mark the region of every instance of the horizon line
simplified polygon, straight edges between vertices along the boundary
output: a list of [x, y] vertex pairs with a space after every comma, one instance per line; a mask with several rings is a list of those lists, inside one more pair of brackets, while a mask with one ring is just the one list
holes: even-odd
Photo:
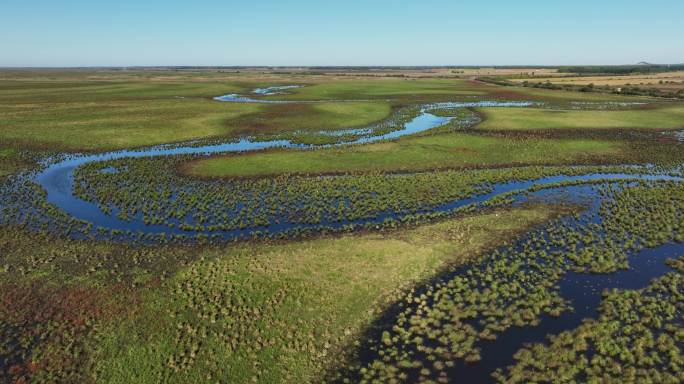
[[678, 63], [656, 63], [640, 62], [632, 64], [542, 64], [538, 65], [534, 64], [495, 64], [461, 65], [454, 64], [442, 65], [329, 65], [84, 65], [62, 66], [0, 66], [0, 70], [11, 69], [140, 69], [159, 68], [182, 69], [227, 69], [280, 68], [295, 69], [299, 68], [328, 69], [363, 68], [402, 69], [456, 68], [546, 68], [567, 67], [584, 66], [588, 67], [597, 66], [615, 67], [636, 66], [677, 66], [684, 65], [684, 62]]

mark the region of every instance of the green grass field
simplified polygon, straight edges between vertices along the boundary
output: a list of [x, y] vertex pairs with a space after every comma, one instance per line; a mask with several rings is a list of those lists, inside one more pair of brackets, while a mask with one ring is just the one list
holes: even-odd
[[[36, 316], [53, 325], [47, 327], [32, 323], [24, 328], [41, 337], [43, 349], [32, 356], [37, 362], [64, 361], [60, 367], [44, 366], [55, 375], [51, 380], [88, 381], [97, 376], [97, 382], [126, 383], [181, 382], [215, 380], [246, 383], [256, 379], [261, 382], [314, 382], [348, 347], [370, 321], [407, 286], [432, 275], [445, 266], [463, 264], [530, 228], [568, 211], [566, 207], [540, 206], [496, 211], [453, 219], [416, 228], [315, 239], [301, 242], [239, 244], [226, 247], [131, 247], [123, 245], [67, 240], [16, 230], [0, 231], [0, 249], [11, 251], [2, 253], [0, 275], [1, 318], [9, 325]], [[39, 294], [51, 300], [46, 303], [31, 298]], [[39, 371], [38, 381], [51, 378]], [[20, 309], [22, 316], [9, 316]]]
[[235, 83], [215, 82], [174, 82], [137, 80], [121, 81], [104, 81], [100, 80], [80, 81], [63, 81], [58, 79], [53, 81], [36, 81], [28, 80], [0, 81], [0, 104], [58, 103], [81, 102], [104, 102], [130, 100], [171, 99], [180, 97], [189, 98], [208, 98], [229, 93], [245, 91], [249, 90]]
[[21, 168], [22, 168], [23, 163], [19, 157], [19, 150], [12, 148], [0, 148], [0, 177], [2, 177], [10, 174]]
[[255, 135], [270, 134], [284, 134], [298, 132], [308, 132], [325, 131], [365, 126], [384, 119], [390, 115], [391, 109], [390, 104], [380, 101], [375, 102], [359, 102], [300, 104], [260, 105], [257, 111], [227, 120], [225, 124], [230, 127], [233, 134]]
[[[598, 95], [575, 93], [564, 94], [552, 91], [497, 87], [458, 79], [330, 79], [278, 76], [273, 75], [271, 80], [248, 74], [194, 73], [190, 74], [62, 71], [57, 72], [24, 71], [5, 71], [0, 74], [0, 147], [78, 151], [96, 151], [127, 148], [204, 138], [231, 137], [247, 134], [274, 134], [298, 131], [334, 129], [362, 126], [388, 117], [390, 106], [416, 102], [455, 100], [476, 96], [485, 99], [536, 99], [545, 98], [581, 101], [595, 100]], [[304, 100], [376, 100], [369, 102], [280, 105], [260, 105], [216, 102], [211, 97], [233, 92], [248, 94], [252, 89], [275, 84], [305, 84], [303, 88], [290, 90], [288, 94], [267, 96], [271, 99]]]
[[292, 94], [286, 96], [280, 95], [270, 96], [271, 99], [304, 100], [336, 100], [359, 99], [384, 99], [389, 98], [402, 100], [407, 99], [413, 100], [418, 99], [445, 99], [470, 95], [483, 95], [487, 93], [468, 81], [453, 79], [446, 80], [430, 79], [369, 79], [367, 80], [341, 80], [309, 85], [305, 87], [291, 90]]
[[529, 98], [542, 101], [565, 102], [577, 101], [594, 102], [603, 102], [607, 101], [622, 102], [641, 102], [654, 100], [646, 97], [636, 96], [621, 95], [609, 93], [598, 93], [567, 91], [562, 91], [525, 87], [521, 87], [511, 86], [502, 88], [492, 85], [487, 85], [498, 89], [502, 93], [514, 93], [527, 96]]
[[[228, 250], [203, 252], [206, 261], [199, 261], [182, 270], [169, 281], [168, 287], [145, 296], [144, 313], [108, 330], [102, 339], [97, 366], [102, 381], [113, 383], [151, 383], [160, 381], [181, 383], [219, 380], [230, 382], [314, 382], [332, 364], [386, 303], [392, 301], [401, 288], [431, 275], [444, 266], [461, 264], [496, 246], [501, 239], [510, 237], [559, 213], [549, 206], [489, 213], [391, 233], [348, 236], [279, 245], [243, 245]], [[181, 324], [192, 324], [192, 329], [181, 328]]]
[[660, 106], [652, 109], [618, 110], [559, 110], [530, 108], [524, 109], [496, 108], [490, 108], [481, 111], [486, 117], [485, 121], [478, 125], [477, 129], [498, 130], [527, 130], [550, 129], [610, 129], [614, 128], [639, 129], [675, 129], [684, 128], [684, 106]]
[[242, 155], [231, 155], [194, 161], [182, 169], [185, 174], [201, 177], [233, 177], [260, 176], [287, 173], [332, 173], [343, 172], [419, 170], [468, 167], [492, 167], [515, 164], [563, 164], [619, 155], [624, 148], [619, 142], [584, 139], [558, 139], [489, 137], [463, 133], [450, 133], [423, 137], [407, 138], [393, 142], [386, 142], [353, 147], [318, 150], [284, 151], [272, 151]]
[[245, 104], [222, 105], [211, 101], [188, 99], [164, 99], [160, 100], [134, 101], [43, 103], [39, 105], [25, 104], [6, 106], [0, 105], [0, 132], [5, 143], [32, 149], [56, 149], [70, 151], [119, 149], [225, 135], [230, 134], [231, 128], [226, 122], [239, 116], [259, 110], [257, 106]]
[[[283, 105], [264, 105], [216, 102], [211, 97], [235, 92], [247, 94], [254, 88], [273, 84], [263, 80], [242, 76], [216, 79], [216, 74], [177, 78], [166, 74], [142, 74], [137, 76], [114, 73], [92, 74], [66, 71], [48, 75], [37, 72], [6, 73], [0, 81], [0, 137], [5, 147], [75, 151], [92, 151], [118, 149], [182, 141], [201, 138], [230, 137], [245, 134], [270, 134], [298, 131], [335, 129], [362, 126], [386, 118], [390, 112], [390, 104], [383, 100], [389, 98], [400, 100], [417, 95], [439, 98], [479, 94], [471, 89], [466, 81], [411, 80], [330, 81], [320, 84], [310, 84], [291, 95], [277, 95], [270, 98], [309, 99], [377, 99], [373, 102], [366, 102]], [[274, 83], [299, 83], [290, 79], [278, 81]]]
[[269, 134], [303, 130], [326, 130], [365, 125], [386, 118], [390, 112], [390, 105], [382, 102], [350, 103], [328, 103], [313, 105], [294, 105], [290, 106], [216, 102], [209, 97], [247, 88], [207, 83], [192, 84], [120, 83], [46, 83], [0, 82], [0, 136], [4, 145], [31, 149], [88, 150], [109, 150], [191, 140], [201, 138], [230, 137], [242, 134]]

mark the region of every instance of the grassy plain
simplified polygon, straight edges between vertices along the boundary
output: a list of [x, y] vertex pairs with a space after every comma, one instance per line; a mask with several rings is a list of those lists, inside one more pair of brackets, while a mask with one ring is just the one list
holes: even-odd
[[559, 211], [538, 207], [489, 213], [391, 233], [349, 236], [278, 245], [244, 245], [228, 250], [204, 252], [205, 261], [200, 261], [182, 270], [168, 282], [168, 287], [149, 296], [145, 316], [148, 322], [136, 318], [112, 331], [111, 338], [104, 337], [98, 367], [103, 381], [116, 383], [137, 382], [157, 382], [160, 377], [169, 382], [193, 382], [211, 380], [230, 382], [314, 382], [329, 367], [363, 330], [385, 304], [394, 300], [399, 289], [430, 276], [447, 264], [456, 265], [476, 257], [483, 251], [531, 226], [546, 221]]
[[245, 104], [219, 105], [202, 100], [182, 99], [163, 99], [146, 101], [119, 101], [115, 100], [99, 102], [84, 101], [80, 102], [7, 105], [0, 106], [0, 129], [4, 142], [13, 146], [31, 149], [50, 149], [71, 151], [86, 150], [104, 150], [119, 149], [224, 135], [230, 132], [230, 128], [225, 125], [225, 121], [258, 110], [257, 106]]
[[684, 128], [684, 107], [677, 105], [646, 109], [618, 110], [564, 110], [529, 108], [521, 109], [499, 108], [488, 108], [480, 111], [487, 118], [476, 128], [486, 130], [527, 130], [550, 129], [603, 129], [618, 128], [641, 129], [658, 129], [662, 130]]
[[276, 134], [296, 132], [306, 132], [325, 131], [365, 126], [388, 117], [391, 111], [390, 103], [379, 101], [377, 102], [359, 102], [300, 104], [285, 104], [262, 106], [257, 111], [231, 119], [226, 123], [232, 127], [231, 132], [235, 134], [255, 135], [266, 134]]
[[107, 74], [57, 73], [52, 78], [39, 72], [35, 77], [5, 75], [6, 79], [0, 81], [0, 136], [5, 147], [34, 149], [79, 150], [109, 150], [212, 137], [228, 137], [247, 133], [251, 134], [344, 128], [365, 125], [387, 117], [391, 106], [383, 99], [407, 97], [418, 94], [440, 97], [478, 93], [470, 90], [466, 81], [419, 80], [415, 81], [391, 79], [373, 81], [335, 80], [306, 87], [291, 96], [279, 95], [270, 98], [315, 99], [376, 99], [376, 102], [328, 103], [317, 105], [267, 105], [223, 103], [212, 100], [213, 96], [234, 92], [248, 93], [251, 89], [270, 84], [263, 81], [248, 80], [238, 75], [232, 76], [232, 81], [214, 80], [215, 74], [188, 80], [186, 76], [181, 79], [156, 76], [137, 78], [114, 73], [108, 82]]
[[[244, 244], [228, 247], [135, 247], [59, 239], [5, 227], [0, 233], [0, 287], [0, 335], [5, 335], [22, 321], [32, 324], [38, 317], [50, 327], [22, 325], [26, 336], [34, 334], [44, 338], [40, 349], [28, 350], [13, 344], [2, 354], [14, 358], [26, 353], [16, 371], [26, 375], [25, 369], [34, 369], [31, 375], [37, 383], [50, 378], [64, 381], [126, 383], [207, 381], [250, 382], [255, 376], [259, 382], [311, 382], [349, 346], [351, 342], [401, 288], [428, 277], [446, 265], [459, 265], [531, 227], [566, 211], [558, 207], [538, 206], [478, 214], [410, 229], [273, 244]], [[50, 299], [52, 304], [44, 303], [39, 295]]]
[[504, 98], [509, 98], [521, 100], [529, 100], [547, 103], [589, 102], [643, 102], [653, 101], [655, 100], [640, 96], [623, 95], [608, 93], [596, 93], [567, 90], [560, 92], [553, 90], [529, 87], [513, 86], [502, 87], [491, 84], [482, 83], [481, 86], [490, 89], [492, 95]]
[[317, 100], [376, 99], [421, 100], [429, 100], [433, 99], [442, 100], [469, 95], [483, 95], [487, 92], [465, 80], [455, 79], [444, 80], [438, 79], [373, 79], [357, 80], [353, 79], [341, 81], [330, 81], [292, 90], [292, 94], [286, 96], [278, 95], [269, 97], [275, 99], [300, 100]]
[[[0, 148], [76, 151], [96, 151], [136, 147], [202, 138], [233, 137], [237, 135], [345, 128], [368, 124], [385, 118], [392, 106], [418, 102], [470, 99], [476, 97], [487, 99], [523, 99], [570, 101], [605, 100], [601, 95], [551, 91], [513, 87], [503, 88], [464, 79], [408, 78], [371, 78], [297, 74], [289, 75], [256, 72], [130, 71], [58, 71], [0, 70]], [[317, 105], [260, 105], [216, 102], [212, 97], [228, 93], [248, 94], [253, 88], [275, 84], [299, 84], [307, 86], [281, 95], [268, 96], [267, 99], [292, 100], [332, 100], [328, 103]], [[373, 102], [337, 103], [333, 100], [373, 100]], [[610, 96], [617, 100], [631, 100], [618, 96]]]
[[221, 156], [193, 161], [181, 169], [185, 174], [201, 177], [233, 177], [260, 176], [287, 173], [301, 173], [305, 174], [374, 171], [393, 171], [420, 170], [469, 167], [492, 167], [515, 164], [560, 164], [585, 162], [611, 156], [619, 156], [626, 147], [621, 142], [586, 139], [551, 139], [523, 137], [491, 137], [465, 133], [448, 133], [437, 135], [409, 138], [396, 141], [349, 147], [315, 150], [285, 151], [271, 151], [240, 155]]

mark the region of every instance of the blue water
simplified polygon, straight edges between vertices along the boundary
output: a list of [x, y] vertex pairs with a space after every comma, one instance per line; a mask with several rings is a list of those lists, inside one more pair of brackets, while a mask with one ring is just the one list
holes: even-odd
[[[235, 102], [258, 103], [293, 103], [290, 101], [282, 101], [272, 100], [256, 99], [238, 94], [234, 93], [215, 97], [214, 100], [226, 102]], [[255, 89], [250, 93], [260, 96], [267, 96], [281, 94], [286, 90], [300, 88], [300, 85], [287, 85], [283, 86], [275, 86]], [[296, 103], [301, 101], [293, 101]]]
[[262, 95], [272, 95], [281, 93], [286, 90], [300, 88], [303, 86], [299, 85], [287, 85], [285, 86], [275, 86], [263, 88], [258, 88], [252, 91], [252, 93]]

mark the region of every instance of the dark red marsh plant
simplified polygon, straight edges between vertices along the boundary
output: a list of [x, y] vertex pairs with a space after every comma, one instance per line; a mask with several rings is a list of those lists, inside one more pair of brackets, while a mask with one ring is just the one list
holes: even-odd
[[88, 344], [97, 326], [116, 321], [127, 315], [136, 306], [137, 300], [133, 292], [123, 285], [97, 286], [89, 286], [73, 284], [60, 285], [38, 279], [25, 282], [0, 283], [0, 356], [0, 382], [32, 382], [32, 378], [49, 377], [51, 381], [83, 382], [88, 380], [82, 376], [88, 369]]

